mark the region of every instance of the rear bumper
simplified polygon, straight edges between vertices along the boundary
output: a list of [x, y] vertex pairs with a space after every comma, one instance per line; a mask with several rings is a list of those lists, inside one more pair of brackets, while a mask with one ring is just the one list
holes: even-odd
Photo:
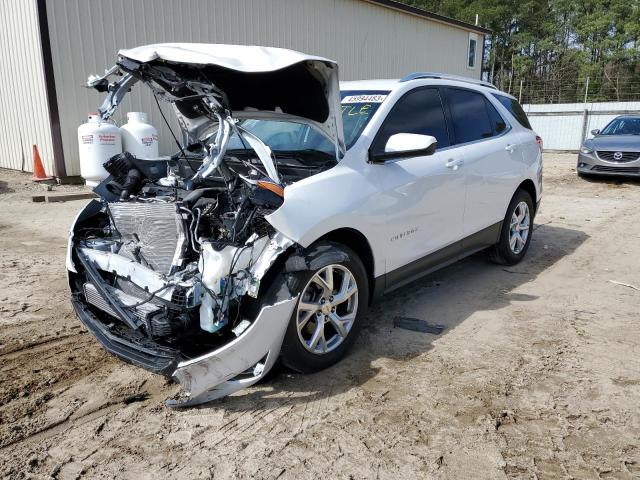
[[595, 153], [589, 154], [579, 153], [576, 168], [578, 173], [592, 175], [615, 176], [621, 176], [640, 177], [640, 160], [628, 162], [616, 162], [601, 160]]

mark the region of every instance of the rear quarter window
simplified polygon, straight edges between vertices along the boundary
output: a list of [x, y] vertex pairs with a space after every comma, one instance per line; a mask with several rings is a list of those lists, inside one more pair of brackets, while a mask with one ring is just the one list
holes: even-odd
[[508, 97], [503, 95], [495, 94], [494, 92], [493, 96], [515, 117], [519, 124], [528, 129], [533, 130], [530, 124], [526, 114], [521, 106], [517, 100]]

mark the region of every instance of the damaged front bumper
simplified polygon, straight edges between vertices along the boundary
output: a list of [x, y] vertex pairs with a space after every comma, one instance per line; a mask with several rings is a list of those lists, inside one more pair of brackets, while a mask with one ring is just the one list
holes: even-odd
[[[127, 362], [155, 373], [171, 377], [181, 385], [184, 391], [180, 398], [167, 401], [167, 406], [174, 407], [193, 406], [226, 396], [256, 383], [268, 373], [278, 358], [289, 319], [297, 301], [297, 297], [291, 297], [263, 307], [254, 320], [238, 337], [217, 349], [189, 360], [177, 349], [163, 345], [149, 338], [139, 330], [115, 323], [105, 323], [90, 310], [79, 293], [73, 292], [72, 303], [78, 317], [107, 351]], [[118, 300], [110, 297], [100, 279], [87, 260], [80, 258], [87, 274], [105, 300], [114, 310], [119, 307]], [[134, 323], [126, 311], [121, 311], [123, 323]]]
[[[184, 392], [175, 399], [167, 401], [169, 407], [192, 406], [226, 396], [256, 383], [268, 373], [278, 359], [287, 325], [298, 299], [285, 288], [262, 301], [260, 310], [256, 315], [242, 321], [233, 331], [235, 336], [226, 337], [195, 353], [154, 337], [144, 319], [152, 305], [118, 289], [104, 277], [114, 276], [127, 279], [148, 292], [156, 291], [158, 300], [171, 301], [174, 285], [170, 283], [168, 277], [119, 254], [108, 251], [88, 248], [78, 245], [76, 224], [89, 218], [100, 210], [100, 202], [92, 201], [78, 215], [71, 230], [66, 262], [73, 306], [79, 319], [108, 352], [129, 363], [155, 373], [170, 377], [183, 387]], [[260, 282], [274, 262], [293, 242], [277, 232], [272, 238], [268, 239], [248, 271], [245, 293], [248, 297], [257, 298]]]
[[291, 298], [263, 308], [252, 325], [235, 340], [218, 349], [194, 359], [185, 359], [179, 351], [159, 345], [143, 335], [130, 332], [126, 335], [112, 326], [105, 325], [92, 313], [81, 300], [74, 295], [72, 303], [78, 317], [108, 352], [127, 362], [150, 371], [172, 377], [181, 385], [185, 394], [180, 400], [170, 399], [165, 403], [170, 407], [186, 407], [208, 402], [231, 394], [256, 383], [268, 373], [275, 363], [279, 355], [287, 325], [296, 303], [297, 297]]
[[171, 400], [167, 402], [167, 406], [191, 406], [217, 399], [233, 393], [256, 383], [268, 373], [278, 358], [289, 319], [297, 301], [297, 297], [293, 297], [262, 308], [257, 317], [250, 327], [237, 338], [219, 349], [191, 360], [180, 362], [172, 376], [178, 381], [188, 395], [183, 401]]

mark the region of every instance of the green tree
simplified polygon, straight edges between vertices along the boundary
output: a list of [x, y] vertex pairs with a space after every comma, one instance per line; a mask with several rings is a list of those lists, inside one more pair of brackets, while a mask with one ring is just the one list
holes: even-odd
[[640, 99], [640, 0], [405, 0], [407, 4], [471, 23], [479, 16], [480, 24], [493, 32], [487, 40], [488, 51], [483, 64], [486, 77], [501, 88], [517, 93], [519, 82], [523, 81], [525, 85], [524, 102], [573, 102], [583, 100], [587, 78], [589, 78], [589, 100], [619, 100]]

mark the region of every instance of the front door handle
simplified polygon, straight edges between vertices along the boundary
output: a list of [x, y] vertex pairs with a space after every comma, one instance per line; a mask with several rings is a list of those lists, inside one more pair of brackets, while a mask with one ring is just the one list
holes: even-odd
[[515, 146], [510, 144], [507, 144], [505, 148], [505, 150], [509, 152], [509, 153], [513, 153], [515, 148]]
[[465, 163], [462, 159], [449, 159], [445, 165], [447, 168], [451, 169], [456, 170]]

